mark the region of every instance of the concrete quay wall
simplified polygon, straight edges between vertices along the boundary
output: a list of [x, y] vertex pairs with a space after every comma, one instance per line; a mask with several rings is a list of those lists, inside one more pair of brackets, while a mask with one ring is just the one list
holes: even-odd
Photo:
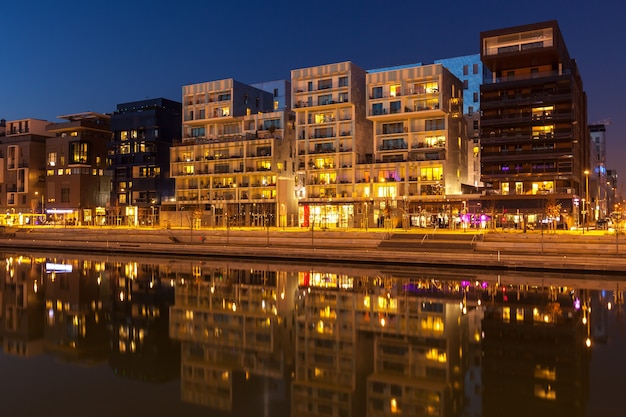
[[[19, 231], [15, 237], [0, 237], [0, 246], [5, 252], [27, 249], [60, 253], [74, 251], [119, 254], [140, 254], [161, 256], [212, 257], [322, 262], [326, 263], [449, 267], [454, 268], [486, 268], [507, 270], [552, 271], [579, 273], [608, 273], [626, 278], [626, 239], [618, 240], [613, 236], [549, 236], [489, 233], [478, 236], [468, 235], [464, 237], [452, 234], [442, 234], [425, 238], [419, 234], [357, 231], [247, 230], [132, 229], [42, 228]], [[382, 242], [399, 239], [401, 250], [385, 248]], [[458, 249], [458, 240], [467, 241], [466, 248]], [[449, 243], [454, 241], [457, 246], [452, 250]], [[422, 244], [428, 239], [429, 246]]]

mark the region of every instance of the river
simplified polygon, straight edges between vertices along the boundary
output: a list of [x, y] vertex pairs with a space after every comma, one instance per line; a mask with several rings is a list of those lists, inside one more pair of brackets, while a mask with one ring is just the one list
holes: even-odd
[[139, 257], [11, 251], [1, 254], [0, 277], [0, 380], [0, 413], [9, 416], [265, 416], [486, 416], [624, 416], [621, 397], [626, 366], [626, 319], [624, 315], [624, 279], [620, 276], [544, 273], [499, 272], [487, 269], [445, 269], [348, 264], [247, 262], [240, 259], [214, 258]]

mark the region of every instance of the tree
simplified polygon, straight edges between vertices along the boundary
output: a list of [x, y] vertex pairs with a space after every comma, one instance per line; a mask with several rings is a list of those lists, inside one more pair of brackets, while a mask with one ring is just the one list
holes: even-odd
[[550, 228], [556, 231], [557, 221], [561, 214], [562, 203], [556, 201], [555, 197], [553, 195], [549, 195], [545, 208], [545, 213], [546, 219], [551, 227]]

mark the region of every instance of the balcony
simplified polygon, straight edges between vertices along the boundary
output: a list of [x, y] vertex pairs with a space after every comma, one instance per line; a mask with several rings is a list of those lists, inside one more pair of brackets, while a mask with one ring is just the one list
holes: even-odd
[[380, 151], [390, 151], [403, 150], [407, 150], [408, 148], [408, 144], [404, 143], [405, 144], [384, 144], [378, 147], [379, 152]]

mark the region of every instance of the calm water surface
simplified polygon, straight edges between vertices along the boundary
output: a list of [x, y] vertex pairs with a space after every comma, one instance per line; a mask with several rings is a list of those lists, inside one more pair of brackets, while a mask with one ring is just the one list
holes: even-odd
[[500, 273], [487, 270], [409, 269], [348, 265], [277, 264], [205, 259], [151, 259], [35, 253], [4, 253], [0, 259], [0, 382], [0, 414], [10, 416], [374, 416], [624, 416], [622, 400], [626, 373], [626, 323], [623, 300], [625, 282], [618, 276]]

